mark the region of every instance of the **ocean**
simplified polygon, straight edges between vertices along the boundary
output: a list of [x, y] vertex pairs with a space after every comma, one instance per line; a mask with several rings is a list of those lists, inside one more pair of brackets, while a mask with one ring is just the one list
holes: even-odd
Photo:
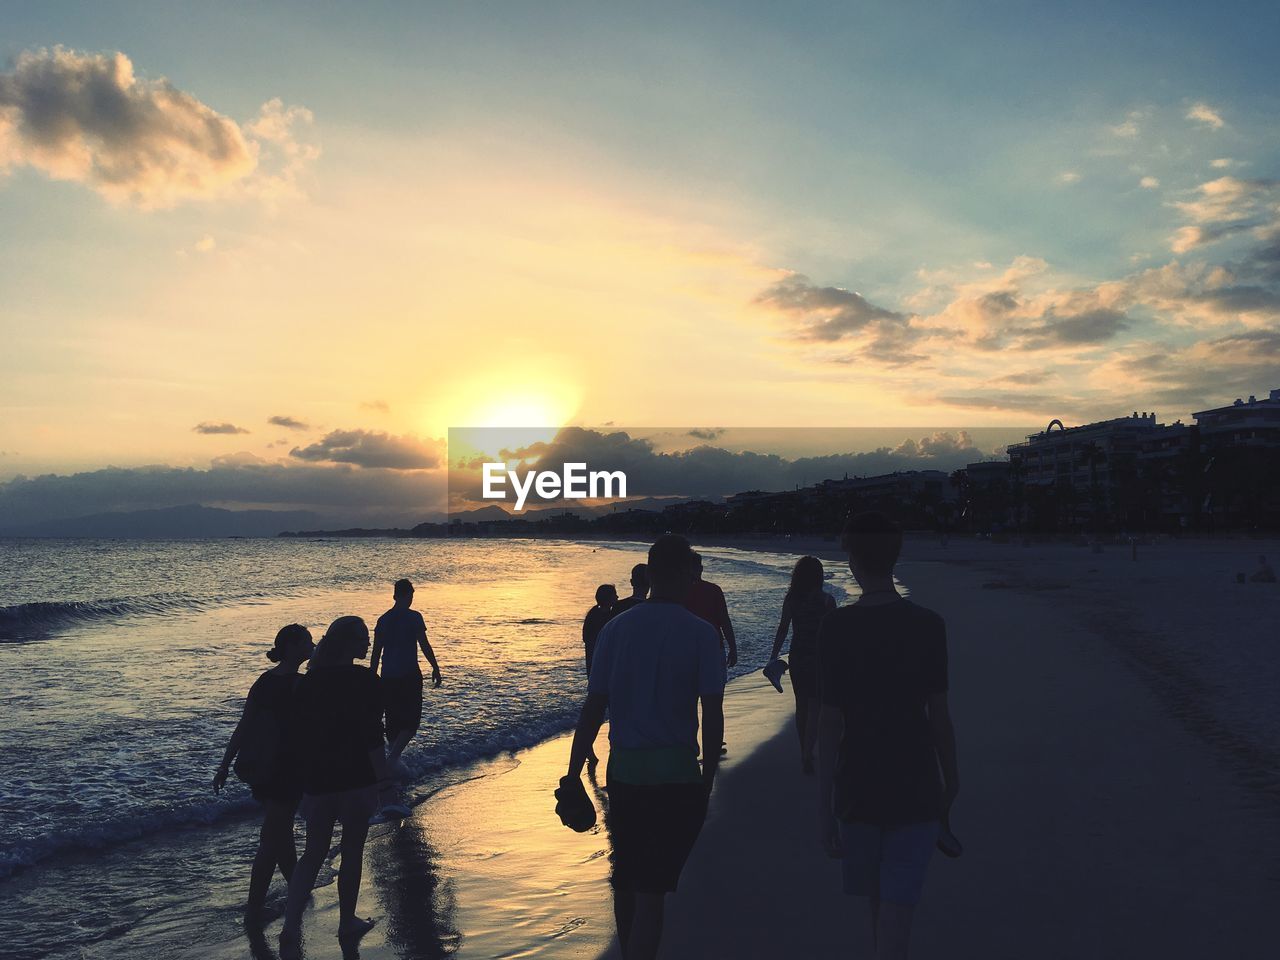
[[[279, 626], [300, 621], [318, 638], [334, 617], [357, 613], [371, 624], [389, 605], [392, 581], [411, 578], [445, 679], [442, 688], [427, 690], [422, 731], [405, 755], [418, 798], [471, 775], [477, 762], [537, 743], [572, 726], [585, 691], [580, 624], [599, 583], [612, 582], [626, 596], [630, 566], [644, 558], [644, 544], [554, 541], [280, 540], [193, 541], [0, 540], [0, 816], [0, 893], [7, 906], [0, 920], [0, 953], [7, 957], [124, 956], [141, 949], [136, 933], [143, 922], [162, 950], [163, 910], [207, 895], [207, 910], [230, 922], [242, 905], [228, 892], [246, 886], [256, 807], [238, 781], [219, 797], [211, 793], [211, 778], [253, 679], [271, 665], [264, 657]], [[792, 557], [713, 548], [705, 551], [706, 577], [724, 586], [740, 640], [739, 675], [761, 668], [772, 642]], [[841, 602], [853, 588], [846, 571], [835, 571], [829, 588]]]

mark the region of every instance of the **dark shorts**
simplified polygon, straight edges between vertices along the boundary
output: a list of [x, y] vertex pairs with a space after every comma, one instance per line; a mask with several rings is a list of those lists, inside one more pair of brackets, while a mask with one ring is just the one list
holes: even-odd
[[251, 785], [252, 795], [257, 802], [264, 804], [271, 803], [288, 806], [296, 811], [303, 792], [300, 781], [296, 776], [280, 774], [265, 782]]
[[847, 895], [874, 896], [883, 901], [913, 906], [920, 902], [926, 871], [936, 845], [939, 833], [939, 821], [927, 821], [891, 827], [843, 821], [840, 825], [840, 840], [842, 849], [844, 890]]
[[819, 697], [817, 674], [817, 658], [805, 655], [797, 656], [792, 654], [788, 663], [791, 685], [796, 699], [809, 699]]
[[608, 784], [608, 805], [606, 821], [612, 844], [611, 862], [613, 867], [611, 882], [618, 889], [640, 893], [668, 893], [676, 890], [680, 874], [703, 825], [707, 808], [705, 788], [700, 784], [636, 785], [613, 781]]
[[421, 674], [412, 674], [407, 676], [387, 678], [383, 677], [381, 681], [385, 720], [385, 734], [388, 742], [393, 741], [399, 733], [406, 730], [417, 732], [421, 722], [423, 699], [423, 678]]

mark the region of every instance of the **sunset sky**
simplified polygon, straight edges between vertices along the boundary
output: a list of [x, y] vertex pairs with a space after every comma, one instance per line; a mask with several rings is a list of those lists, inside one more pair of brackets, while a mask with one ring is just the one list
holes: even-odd
[[1070, 423], [1153, 409], [1165, 420], [1280, 386], [1280, 19], [1275, 3], [1164, 4], [1112, 3], [643, 4], [545, 3], [269, 4], [51, 3], [5, 5], [0, 59], [0, 521], [43, 503], [49, 513], [194, 502], [265, 506], [363, 504], [406, 519], [427, 504], [418, 481], [438, 467], [447, 428], [464, 425], [892, 426], [918, 441], [942, 429]]

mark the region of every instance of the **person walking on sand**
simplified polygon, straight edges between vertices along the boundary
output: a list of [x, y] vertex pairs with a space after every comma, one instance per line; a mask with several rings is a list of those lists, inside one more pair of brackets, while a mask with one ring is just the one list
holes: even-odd
[[441, 670], [430, 644], [422, 614], [411, 608], [415, 591], [411, 580], [401, 579], [395, 582], [393, 589], [393, 606], [376, 621], [370, 670], [377, 675], [380, 664], [384, 704], [386, 737], [388, 742], [387, 762], [392, 773], [401, 779], [409, 774], [401, 760], [402, 753], [419, 729], [423, 704], [423, 678], [417, 653], [419, 648], [431, 666], [433, 686], [438, 687], [442, 684]]
[[631, 595], [616, 602], [612, 610], [612, 616], [617, 616], [637, 605], [644, 602], [648, 595], [650, 588], [647, 565], [643, 563], [638, 563], [632, 567], [630, 579], [632, 590]]
[[770, 664], [778, 659], [789, 629], [792, 634], [789, 650], [788, 670], [796, 703], [795, 724], [799, 740], [802, 770], [805, 774], [814, 774], [814, 752], [817, 738], [820, 708], [817, 686], [818, 654], [817, 639], [820, 626], [827, 614], [836, 609], [836, 602], [824, 589], [824, 571], [821, 561], [810, 555], [799, 559], [793, 569], [790, 585], [783, 602], [780, 621], [769, 660]]
[[830, 856], [842, 857], [844, 892], [869, 898], [873, 943], [879, 960], [906, 959], [914, 909], [920, 901], [926, 870], [959, 789], [955, 735], [948, 707], [948, 667], [945, 624], [939, 615], [898, 595], [892, 573], [902, 545], [901, 529], [882, 513], [862, 513], [850, 519], [843, 534], [850, 568], [862, 591], [858, 600], [827, 615], [819, 629], [818, 646], [821, 711], [818, 753], [821, 839]]
[[[570, 804], [589, 803], [580, 777], [590, 749], [608, 711], [610, 719], [606, 823], [612, 843], [612, 883], [618, 936], [624, 960], [649, 960], [656, 957], [662, 933], [665, 895], [676, 890], [679, 876], [702, 827], [719, 760], [716, 748], [723, 734], [723, 663], [714, 629], [683, 606], [694, 579], [692, 552], [684, 537], [664, 535], [649, 550], [648, 572], [653, 591], [649, 601], [608, 622], [599, 636], [586, 699], [576, 728], [567, 772], [556, 794]], [[703, 765], [698, 764], [698, 703], [702, 711]]]
[[[736, 639], [723, 591], [718, 584], [703, 579], [703, 561], [700, 554], [692, 552], [695, 580], [686, 600], [686, 608], [712, 625], [715, 629], [721, 646], [724, 678], [727, 684], [727, 670], [737, 664]], [[719, 753], [727, 753], [727, 746], [722, 741]]]
[[302, 792], [296, 760], [292, 749], [292, 701], [300, 665], [309, 659], [314, 649], [310, 632], [300, 624], [289, 624], [278, 631], [272, 648], [265, 655], [276, 664], [258, 677], [250, 689], [242, 713], [213, 779], [213, 790], [218, 794], [225, 784], [234, 761], [237, 774], [250, 784], [253, 797], [264, 807], [258, 847], [252, 865], [244, 920], [252, 929], [263, 925], [266, 896], [276, 867], [288, 884], [297, 861], [293, 824]]
[[371, 814], [377, 809], [380, 792], [390, 786], [384, 752], [380, 682], [375, 673], [352, 662], [368, 655], [370, 637], [364, 620], [353, 615], [335, 619], [317, 646], [307, 673], [298, 683], [294, 696], [294, 720], [299, 737], [303, 793], [300, 810], [306, 822], [306, 845], [291, 877], [279, 950], [282, 960], [300, 957], [302, 915], [320, 869], [330, 848], [335, 825], [342, 825], [338, 881], [339, 937], [351, 942], [372, 927], [374, 921], [358, 917], [355, 913], [362, 872], [363, 850]]
[[587, 612], [582, 625], [582, 635], [584, 646], [586, 669], [589, 678], [598, 636], [603, 627], [613, 615], [614, 606], [618, 603], [617, 591], [613, 584], [602, 584], [596, 588], [595, 596], [596, 604]]

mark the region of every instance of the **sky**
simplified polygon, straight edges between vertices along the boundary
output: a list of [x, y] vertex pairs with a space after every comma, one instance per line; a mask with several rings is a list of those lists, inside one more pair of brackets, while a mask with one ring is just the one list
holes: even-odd
[[1280, 75], [1280, 14], [1274, 4], [1001, 3], [653, 4], [546, 3], [5, 4], [0, 64], [0, 514], [199, 501], [238, 506], [313, 506], [408, 518], [428, 507], [449, 427], [553, 424], [899, 428], [914, 443], [979, 427], [1039, 428], [1056, 416], [1069, 424], [1152, 410], [1167, 421], [1280, 386]]

